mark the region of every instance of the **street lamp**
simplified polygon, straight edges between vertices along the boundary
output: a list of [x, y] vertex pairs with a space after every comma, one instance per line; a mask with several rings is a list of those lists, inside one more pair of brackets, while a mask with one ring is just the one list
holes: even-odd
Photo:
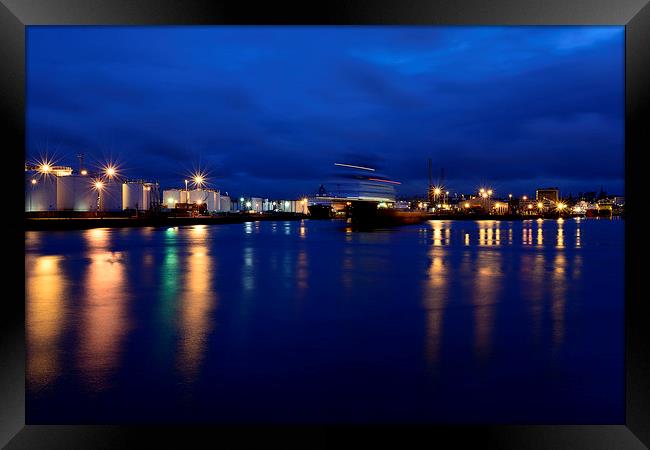
[[30, 204], [29, 209], [31, 213], [32, 210], [32, 200], [33, 192], [34, 188], [37, 183], [37, 181], [36, 179], [32, 179], [31, 181], [31, 185], [30, 200]]
[[99, 179], [95, 181], [93, 185], [95, 189], [98, 193], [98, 209], [101, 211], [103, 208], [103, 196], [101, 195], [101, 191], [102, 191], [104, 187], [104, 183], [100, 180]]
[[186, 178], [184, 181], [185, 183], [186, 199], [185, 198], [186, 202], [184, 203], [189, 203], [189, 194], [188, 185], [188, 181]]

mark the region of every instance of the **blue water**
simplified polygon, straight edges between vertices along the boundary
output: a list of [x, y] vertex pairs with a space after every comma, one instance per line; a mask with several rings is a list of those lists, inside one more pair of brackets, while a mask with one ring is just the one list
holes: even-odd
[[351, 231], [342, 221], [262, 222], [228, 225], [26, 233], [27, 423], [229, 422], [280, 423], [440, 422], [445, 423], [622, 423], [624, 419], [624, 226], [623, 220], [570, 219], [516, 222], [431, 221], [423, 224], [369, 232]]

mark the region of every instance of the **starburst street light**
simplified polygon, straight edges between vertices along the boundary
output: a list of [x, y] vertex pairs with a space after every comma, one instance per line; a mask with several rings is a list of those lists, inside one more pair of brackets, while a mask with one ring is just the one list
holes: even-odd
[[119, 166], [112, 161], [110, 161], [100, 166], [100, 170], [101, 176], [104, 181], [109, 180], [107, 181], [111, 181], [114, 179], [119, 177]]
[[[195, 189], [201, 189], [206, 183], [207, 185], [207, 178], [206, 173], [203, 172], [199, 170], [197, 170], [190, 175], [190, 182]], [[188, 181], [186, 179], [186, 187]]]

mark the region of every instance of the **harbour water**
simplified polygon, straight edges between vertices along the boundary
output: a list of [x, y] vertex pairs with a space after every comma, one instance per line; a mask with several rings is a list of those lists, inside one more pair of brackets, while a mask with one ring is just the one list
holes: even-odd
[[624, 423], [624, 220], [567, 219], [518, 221], [432, 221], [397, 228], [358, 232], [339, 221], [271, 221], [228, 225], [26, 232], [25, 262], [27, 370], [26, 423], [145, 423], [150, 422], [299, 423], [421, 422], [464, 423]]

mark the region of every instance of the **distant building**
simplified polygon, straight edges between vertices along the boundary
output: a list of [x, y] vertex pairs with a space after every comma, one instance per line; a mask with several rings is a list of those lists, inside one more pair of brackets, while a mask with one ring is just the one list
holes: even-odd
[[559, 189], [556, 187], [549, 188], [536, 189], [536, 199], [538, 202], [546, 199], [554, 203], [559, 202]]

